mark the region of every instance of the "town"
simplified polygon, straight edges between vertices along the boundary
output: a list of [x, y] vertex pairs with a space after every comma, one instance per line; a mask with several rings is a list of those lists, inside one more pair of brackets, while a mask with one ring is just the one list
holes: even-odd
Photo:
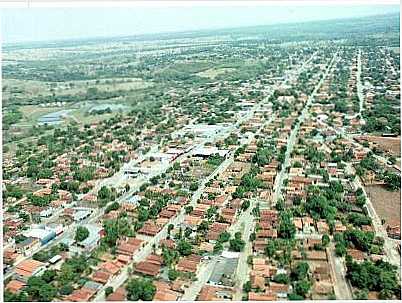
[[290, 25], [261, 27], [191, 33], [163, 34], [133, 39], [124, 38], [3, 46], [3, 251], [4, 301], [208, 301], [223, 300], [246, 301], [303, 300], [401, 299], [400, 172], [400, 86], [399, 15], [385, 15], [374, 18], [345, 19], [342, 26], [335, 22], [323, 21], [299, 24], [298, 32]]

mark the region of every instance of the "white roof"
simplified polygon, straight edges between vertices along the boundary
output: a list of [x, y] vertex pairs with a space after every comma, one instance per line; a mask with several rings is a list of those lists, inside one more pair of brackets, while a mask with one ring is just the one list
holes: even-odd
[[53, 256], [50, 260], [49, 258], [49, 263], [53, 263], [52, 264], [57, 262], [58, 261], [62, 259], [63, 258], [59, 255], [57, 255]]
[[27, 237], [31, 237], [41, 239], [47, 238], [46, 237], [50, 234], [54, 232], [50, 230], [47, 230], [39, 228], [35, 228], [30, 230], [24, 234]]

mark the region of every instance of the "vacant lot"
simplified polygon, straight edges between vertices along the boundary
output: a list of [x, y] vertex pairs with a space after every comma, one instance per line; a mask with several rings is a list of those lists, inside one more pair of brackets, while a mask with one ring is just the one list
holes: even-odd
[[371, 185], [365, 187], [366, 192], [371, 200], [376, 211], [379, 217], [386, 220], [386, 223], [396, 222], [400, 222], [401, 218], [401, 194], [400, 190], [395, 192], [389, 191], [382, 185]]
[[389, 138], [374, 136], [368, 136], [366, 137], [368, 141], [377, 143], [381, 149], [385, 151], [390, 153], [395, 156], [400, 156], [401, 154], [401, 148], [400, 143], [401, 145], [401, 139], [400, 137], [394, 138]]

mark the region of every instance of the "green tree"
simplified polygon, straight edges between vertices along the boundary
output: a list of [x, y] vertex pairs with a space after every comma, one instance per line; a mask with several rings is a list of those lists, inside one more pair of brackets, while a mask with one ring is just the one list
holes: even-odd
[[79, 226], [76, 231], [75, 236], [75, 241], [80, 242], [86, 239], [89, 235], [89, 231], [86, 227], [82, 226]]
[[114, 288], [110, 286], [106, 288], [104, 292], [105, 292], [105, 296], [106, 298], [111, 294], [112, 294], [114, 290], [112, 289]]
[[191, 254], [192, 252], [192, 245], [184, 240], [180, 240], [177, 246], [177, 251], [183, 256], [187, 256]]
[[230, 233], [226, 231], [223, 232], [219, 235], [218, 240], [220, 242], [226, 242], [230, 240]]
[[245, 245], [245, 241], [241, 239], [241, 233], [239, 232], [238, 231], [235, 235], [234, 239], [231, 239], [229, 242], [229, 249], [232, 251], [239, 252], [243, 250]]
[[141, 300], [146, 301], [152, 301], [153, 298], [156, 292], [156, 288], [153, 284], [151, 280], [140, 278], [136, 278], [129, 281], [126, 286], [127, 294], [127, 299], [131, 301], [137, 301]]
[[311, 283], [305, 279], [298, 281], [295, 283], [295, 290], [296, 294], [300, 295], [301, 296], [306, 297], [311, 287]]
[[173, 269], [169, 269], [168, 273], [168, 277], [170, 281], [172, 281], [176, 280], [179, 276], [179, 272]]
[[273, 277], [273, 281], [277, 283], [285, 284], [289, 284], [290, 281], [289, 276], [283, 273], [279, 274], [278, 274]]
[[281, 238], [290, 239], [294, 238], [294, 236], [296, 232], [296, 228], [292, 220], [291, 214], [287, 212], [283, 212], [280, 217], [279, 234], [279, 235]]
[[324, 247], [326, 247], [330, 242], [330, 237], [326, 234], [325, 233], [322, 237], [321, 242]]
[[274, 241], [270, 240], [267, 244], [265, 248], [265, 253], [268, 257], [272, 258], [275, 254], [277, 249], [276, 245]]
[[252, 289], [252, 285], [250, 281], [247, 281], [247, 282], [243, 284], [243, 291], [247, 293], [249, 293]]
[[296, 281], [297, 280], [302, 280], [306, 278], [308, 274], [309, 268], [309, 266], [307, 262], [300, 262], [292, 269], [291, 276], [292, 280]]

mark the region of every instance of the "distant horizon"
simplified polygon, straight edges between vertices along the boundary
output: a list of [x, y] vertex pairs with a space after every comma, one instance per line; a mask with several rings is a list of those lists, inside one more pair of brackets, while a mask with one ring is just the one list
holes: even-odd
[[[126, 8], [122, 11], [117, 8], [109, 8], [106, 13], [101, 9], [97, 9], [86, 12], [87, 8], [41, 9], [5, 9], [0, 11], [1, 21], [1, 42], [7, 46], [45, 43], [119, 38], [196, 32], [255, 27], [272, 26], [284, 24], [310, 23], [324, 21], [331, 21], [400, 14], [400, 7], [393, 5], [347, 6], [341, 8], [332, 6], [320, 6], [314, 7], [310, 6], [289, 8], [285, 7], [226, 7], [219, 13], [236, 13], [237, 8], [244, 12], [241, 16], [246, 19], [232, 23], [234, 15], [229, 19], [214, 23], [213, 15], [218, 13], [219, 7], [215, 7], [210, 11], [205, 11], [205, 7], [198, 7], [199, 11], [194, 11], [192, 7], [165, 7], [161, 13], [160, 8], [147, 8], [151, 14], [163, 14], [165, 19], [156, 18], [158, 22], [170, 22], [168, 27], [162, 24], [156, 25], [140, 12], [141, 8], [132, 7]], [[109, 17], [113, 9], [119, 11], [121, 15], [112, 15], [118, 19], [108, 21], [113, 23], [114, 29], [108, 29], [106, 23], [97, 23], [88, 16]], [[254, 17], [243, 10], [254, 10], [257, 21], [251, 22], [247, 18]], [[59, 32], [67, 29], [71, 31], [63, 36]], [[179, 11], [184, 9], [189, 16], [183, 16]], [[182, 19], [193, 18], [195, 16], [200, 17], [188, 22]], [[181, 20], [172, 20], [172, 14]], [[138, 22], [135, 24], [121, 24], [128, 22]], [[126, 32], [134, 26], [134, 32]], [[264, 8], [275, 9], [262, 12]], [[143, 20], [135, 20], [136, 13], [139, 19], [144, 18]], [[206, 20], [202, 19], [207, 16], [213, 18]], [[77, 28], [69, 28], [73, 23]], [[277, 9], [282, 11], [275, 16]], [[75, 11], [72, 19], [71, 9]], [[273, 17], [265, 15], [274, 13]], [[194, 27], [188, 25], [193, 25], [194, 23], [199, 24]], [[294, 14], [292, 19], [287, 15]], [[91, 23], [89, 28], [84, 26]], [[153, 24], [148, 27], [147, 22]], [[12, 26], [17, 23], [19, 27]], [[358, 11], [353, 14], [353, 9]], [[71, 21], [78, 21], [77, 24]]]

